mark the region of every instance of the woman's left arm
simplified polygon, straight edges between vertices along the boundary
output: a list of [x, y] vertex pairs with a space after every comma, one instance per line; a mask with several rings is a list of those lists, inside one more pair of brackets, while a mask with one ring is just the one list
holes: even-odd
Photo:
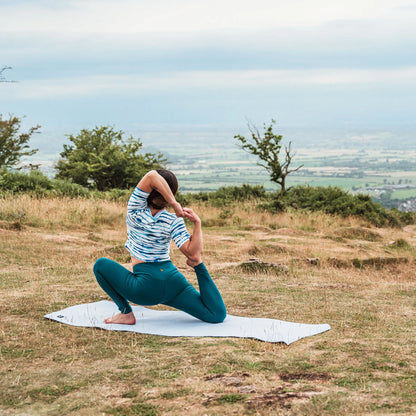
[[176, 200], [167, 182], [162, 176], [158, 174], [156, 170], [152, 170], [147, 173], [140, 181], [137, 186], [143, 191], [149, 193], [153, 190], [158, 191], [173, 209], [178, 217], [183, 217], [184, 213], [182, 207]]

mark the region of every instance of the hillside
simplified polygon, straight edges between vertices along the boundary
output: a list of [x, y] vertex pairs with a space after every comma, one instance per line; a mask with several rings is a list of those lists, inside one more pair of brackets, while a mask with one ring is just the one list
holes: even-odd
[[[252, 202], [221, 209], [199, 203], [193, 207], [201, 216], [204, 228], [204, 260], [223, 295], [229, 314], [311, 323], [330, 323], [332, 331], [302, 340], [288, 346], [245, 339], [189, 338], [170, 338], [65, 326], [42, 318], [46, 313], [76, 304], [107, 299], [93, 277], [92, 266], [97, 257], [105, 256], [128, 264], [128, 256], [123, 247], [125, 239], [125, 204], [87, 199], [32, 198], [21, 195], [0, 198], [0, 291], [1, 299], [0, 412], [9, 415], [81, 415], [104, 414], [129, 415], [204, 415], [313, 415], [414, 414], [416, 410], [415, 391], [415, 268], [416, 225], [399, 228], [377, 228], [358, 218], [344, 218], [316, 213], [284, 213], [275, 215], [256, 211]], [[174, 248], [171, 259], [194, 285], [196, 280], [180, 252]], [[276, 267], [241, 266], [251, 258], [280, 265]]]

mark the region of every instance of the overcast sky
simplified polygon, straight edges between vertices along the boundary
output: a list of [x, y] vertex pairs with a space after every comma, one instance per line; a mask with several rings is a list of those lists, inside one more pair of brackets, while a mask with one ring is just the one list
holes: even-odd
[[0, 0], [0, 67], [11, 66], [2, 76], [19, 83], [0, 83], [0, 114], [25, 115], [27, 124], [40, 124], [47, 129], [76, 129], [103, 124], [125, 130], [163, 128], [191, 129], [198, 126], [224, 127], [245, 126], [247, 118], [258, 124], [275, 117], [284, 126], [365, 126], [378, 128], [415, 125], [416, 69], [416, 0], [255, 0]]

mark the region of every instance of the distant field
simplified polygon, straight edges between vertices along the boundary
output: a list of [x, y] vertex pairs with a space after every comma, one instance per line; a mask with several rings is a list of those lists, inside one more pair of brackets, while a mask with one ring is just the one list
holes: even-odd
[[402, 200], [403, 199], [407, 199], [416, 198], [416, 189], [409, 189], [407, 190], [400, 190], [393, 192], [393, 198]]
[[[416, 151], [380, 150], [365, 151], [354, 149], [298, 149], [292, 163], [293, 167], [304, 165], [299, 171], [288, 176], [288, 185], [337, 186], [347, 189], [377, 195], [371, 188], [379, 187], [386, 188], [391, 185], [407, 184], [416, 186]], [[257, 159], [253, 156], [246, 153], [235, 145], [218, 145], [206, 143], [205, 146], [198, 146], [198, 154], [193, 147], [177, 148], [173, 145], [168, 152], [172, 161], [170, 168], [178, 174], [182, 192], [210, 191], [217, 189], [221, 186], [247, 184], [258, 185], [264, 185], [267, 190], [274, 190], [278, 187], [271, 183], [266, 169], [257, 165]], [[392, 198], [399, 199], [411, 198], [416, 196], [416, 190], [393, 190]]]
[[[350, 190], [368, 193], [373, 196], [379, 195], [380, 190], [376, 191], [370, 188], [387, 188], [393, 185], [416, 185], [416, 149], [414, 137], [416, 133], [413, 129], [392, 131], [365, 131], [361, 132], [347, 131], [311, 130], [293, 129], [282, 132], [286, 143], [288, 138], [292, 137], [292, 148], [296, 153], [292, 166], [305, 165], [299, 171], [288, 176], [288, 185], [337, 186]], [[145, 152], [161, 152], [169, 159], [169, 166], [180, 178], [180, 191], [185, 192], [212, 191], [222, 186], [247, 184], [256, 185], [264, 185], [267, 190], [274, 190], [278, 187], [270, 182], [267, 171], [256, 164], [257, 159], [243, 151], [233, 138], [237, 131], [174, 131], [130, 132], [136, 137], [142, 137]], [[41, 162], [47, 172], [52, 176], [54, 160], [60, 156], [50, 155], [50, 143], [56, 139], [50, 138], [46, 142]], [[413, 198], [416, 194], [414, 190], [392, 189], [391, 199]], [[243, 127], [241, 134], [247, 134]], [[34, 158], [35, 163], [40, 162]]]

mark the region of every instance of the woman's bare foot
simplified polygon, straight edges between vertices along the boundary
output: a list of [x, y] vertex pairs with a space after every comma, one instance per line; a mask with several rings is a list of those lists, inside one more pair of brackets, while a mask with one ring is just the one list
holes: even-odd
[[201, 263], [202, 263], [202, 259], [199, 258], [198, 260], [192, 260], [188, 258], [186, 262], [188, 266], [192, 267], [193, 268], [194, 268]]
[[136, 320], [133, 312], [129, 312], [131, 313], [125, 314], [120, 313], [104, 320], [105, 323], [110, 324], [119, 324], [134, 325], [136, 322]]

